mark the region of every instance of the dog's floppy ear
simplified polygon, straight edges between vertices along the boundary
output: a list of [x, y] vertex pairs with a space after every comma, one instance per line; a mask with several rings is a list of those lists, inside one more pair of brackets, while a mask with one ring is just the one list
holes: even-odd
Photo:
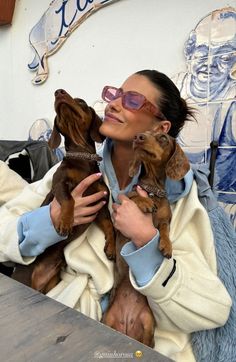
[[90, 107], [91, 110], [93, 115], [93, 118], [90, 129], [90, 136], [94, 142], [101, 143], [104, 141], [105, 137], [99, 133], [99, 129], [102, 124], [102, 122], [100, 118], [96, 113], [93, 108]]
[[178, 145], [175, 140], [175, 150], [173, 154], [167, 164], [166, 169], [166, 175], [170, 178], [174, 180], [181, 180], [185, 175], [190, 168], [190, 164], [188, 159], [187, 157], [179, 145]]
[[141, 162], [135, 155], [134, 158], [130, 163], [129, 166], [129, 176], [132, 177], [136, 175], [138, 171], [141, 164]]
[[55, 148], [59, 147], [59, 146], [61, 142], [61, 136], [56, 126], [56, 119], [55, 117], [52, 133], [48, 142], [49, 146], [51, 149], [55, 149]]

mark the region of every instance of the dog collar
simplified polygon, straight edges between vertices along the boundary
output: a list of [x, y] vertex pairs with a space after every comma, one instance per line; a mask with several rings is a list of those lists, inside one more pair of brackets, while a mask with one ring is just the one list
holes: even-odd
[[166, 197], [167, 194], [165, 190], [161, 189], [156, 186], [147, 184], [140, 182], [139, 181], [139, 186], [145, 190], [148, 194], [151, 197], [156, 196], [160, 198]]
[[92, 154], [88, 152], [66, 152], [65, 157], [65, 158], [78, 159], [90, 161], [97, 161], [97, 162], [102, 160], [102, 157], [101, 157], [95, 153], [96, 154]]

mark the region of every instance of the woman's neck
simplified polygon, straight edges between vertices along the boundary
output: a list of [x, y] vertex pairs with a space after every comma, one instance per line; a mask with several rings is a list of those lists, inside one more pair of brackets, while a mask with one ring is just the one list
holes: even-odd
[[130, 183], [131, 179], [129, 176], [129, 164], [133, 157], [133, 152], [132, 143], [126, 143], [118, 142], [114, 141], [113, 146], [111, 153], [111, 159], [116, 176], [121, 191], [123, 189]]

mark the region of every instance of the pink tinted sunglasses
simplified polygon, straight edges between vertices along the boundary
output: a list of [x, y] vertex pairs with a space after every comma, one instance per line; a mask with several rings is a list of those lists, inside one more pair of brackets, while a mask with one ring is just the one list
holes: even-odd
[[145, 96], [137, 92], [133, 91], [129, 91], [125, 92], [120, 88], [119, 89], [115, 87], [110, 86], [106, 86], [103, 88], [102, 95], [102, 99], [108, 103], [120, 97], [122, 98], [122, 106], [126, 109], [132, 111], [137, 111], [143, 108], [150, 112], [156, 117], [163, 120], [165, 119], [165, 116], [159, 111], [157, 107], [147, 100]]

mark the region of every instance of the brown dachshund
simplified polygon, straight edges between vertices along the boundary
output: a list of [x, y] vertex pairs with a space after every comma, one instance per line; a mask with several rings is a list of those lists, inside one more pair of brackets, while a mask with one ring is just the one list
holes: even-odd
[[[89, 224], [73, 226], [74, 200], [70, 193], [83, 179], [91, 174], [99, 172], [97, 161], [102, 160], [96, 155], [95, 142], [103, 142], [102, 136], [98, 133], [101, 121], [92, 108], [88, 106], [84, 100], [76, 98], [74, 99], [65, 91], [60, 89], [55, 92], [55, 105], [56, 117], [54, 123], [54, 127], [49, 142], [50, 148], [56, 148], [60, 145], [61, 139], [61, 133], [64, 137], [64, 141], [66, 153], [61, 164], [56, 171], [53, 177], [51, 190], [42, 205], [48, 205], [55, 197], [61, 206], [61, 217], [58, 219], [55, 227], [59, 234], [64, 235], [68, 235], [68, 238], [50, 247], [43, 253], [29, 266], [17, 266], [12, 277], [17, 280], [22, 282], [43, 293], [46, 293], [56, 285], [60, 280], [59, 275], [61, 267], [65, 264], [63, 249], [68, 243], [76, 238], [80, 235], [88, 228]], [[112, 260], [115, 258], [115, 239], [113, 226], [107, 204], [99, 212], [95, 221], [105, 234], [106, 242], [104, 250], [108, 258]], [[84, 194], [86, 196], [101, 191], [106, 191], [109, 196], [109, 190], [103, 181], [99, 180], [91, 185]]]
[[[141, 171], [139, 179], [139, 185], [148, 192], [149, 198], [141, 197], [135, 190], [128, 194], [128, 197], [134, 201], [144, 213], [151, 212], [153, 217], [154, 226], [159, 229], [160, 237], [159, 247], [164, 256], [168, 258], [172, 257], [172, 246], [169, 237], [169, 226], [171, 219], [171, 211], [169, 203], [166, 197], [165, 186], [166, 177], [176, 180], [182, 179], [190, 167], [189, 162], [187, 158], [175, 139], [164, 133], [159, 133], [155, 131], [150, 131], [137, 135], [133, 140], [134, 158], [130, 166], [129, 173], [132, 178], [136, 174], [141, 166]], [[120, 254], [121, 247], [128, 241], [119, 232], [116, 240], [116, 257], [115, 280], [114, 286], [111, 293], [109, 309], [104, 314], [102, 321], [109, 326], [151, 347], [154, 347], [154, 340], [155, 320], [146, 297], [133, 288], [129, 278], [129, 273], [128, 266]]]
[[136, 340], [153, 348], [154, 346], [154, 342], [155, 320], [151, 308], [150, 308], [146, 297], [133, 288], [129, 278], [129, 269], [127, 264], [120, 254], [120, 252], [123, 246], [128, 240], [119, 232], [117, 232], [116, 245], [115, 281], [110, 295], [109, 306], [102, 318], [102, 322], [108, 326]]
[[129, 174], [132, 176], [137, 172], [141, 164], [141, 173], [139, 179], [139, 185], [149, 194], [149, 198], [144, 198], [138, 195], [137, 192], [133, 192], [128, 195], [143, 211], [153, 210], [153, 222], [155, 227], [159, 229], [160, 237], [159, 248], [165, 257], [170, 258], [172, 255], [172, 245], [169, 236], [169, 226], [171, 219], [171, 209], [166, 195], [165, 184], [167, 177], [174, 180], [181, 180], [190, 168], [190, 164], [188, 159], [183, 151], [174, 138], [165, 133], [161, 133], [154, 130], [137, 135], [134, 139], [133, 146], [135, 154], [133, 161], [130, 166]]

